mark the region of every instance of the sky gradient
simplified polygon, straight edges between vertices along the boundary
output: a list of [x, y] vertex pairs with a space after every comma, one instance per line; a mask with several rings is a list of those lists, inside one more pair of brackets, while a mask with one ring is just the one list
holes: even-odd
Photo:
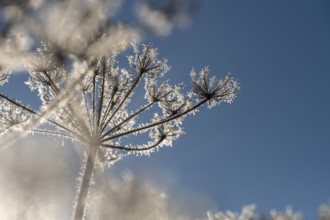
[[232, 105], [224, 104], [210, 110], [202, 109], [197, 115], [186, 120], [185, 128], [186, 134], [174, 143], [174, 149], [164, 149], [148, 158], [128, 158], [115, 166], [119, 170], [127, 167], [135, 171], [149, 173], [156, 180], [165, 170], [175, 177], [178, 190], [187, 188], [210, 195], [215, 201], [219, 210], [231, 209], [238, 212], [243, 205], [255, 203], [259, 212], [268, 212], [272, 209], [283, 210], [289, 205], [303, 213], [307, 219], [315, 219], [320, 204], [329, 202], [330, 194], [329, 158], [330, 152], [330, 102], [330, 54], [330, 17], [329, 12], [330, 4], [327, 0], [310, 1], [306, 0], [278, 1], [264, 1], [256, 0], [246, 1], [230, 0], [215, 1], [207, 0], [202, 2], [200, 10], [189, 27], [182, 30], [176, 30], [167, 38], [149, 38], [144, 42], [151, 42], [159, 48], [160, 55], [168, 59], [172, 69], [169, 75], [175, 81], [181, 81], [190, 86], [189, 72], [193, 66], [197, 70], [208, 65], [213, 73], [220, 77], [229, 72], [240, 81], [241, 88], [237, 98]]

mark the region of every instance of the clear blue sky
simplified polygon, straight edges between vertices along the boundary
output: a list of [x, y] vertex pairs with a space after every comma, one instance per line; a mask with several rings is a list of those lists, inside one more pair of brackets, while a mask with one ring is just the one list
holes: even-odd
[[330, 2], [326, 0], [280, 0], [274, 1], [252, 0], [247, 1], [229, 0], [213, 1], [202, 1], [201, 8], [190, 27], [183, 30], [177, 30], [166, 38], [149, 38], [146, 42], [151, 42], [159, 48], [160, 55], [167, 58], [172, 67], [171, 78], [190, 84], [188, 73], [193, 66], [197, 69], [209, 65], [213, 73], [220, 76], [228, 72], [240, 80], [241, 88], [238, 97], [232, 105], [223, 105], [210, 110], [204, 109], [196, 116], [187, 119], [185, 128], [186, 134], [177, 141], [172, 149], [164, 149], [148, 158], [128, 158], [117, 165], [118, 170], [127, 167], [134, 171], [149, 173], [154, 178], [158, 178], [164, 170], [177, 178], [179, 189], [190, 188], [211, 195], [220, 210], [227, 209], [239, 211], [244, 204], [256, 203], [258, 211], [267, 212], [272, 209], [284, 210], [288, 204], [295, 210], [300, 210], [309, 219], [316, 219], [319, 204], [329, 202], [330, 196], [330, 67]]

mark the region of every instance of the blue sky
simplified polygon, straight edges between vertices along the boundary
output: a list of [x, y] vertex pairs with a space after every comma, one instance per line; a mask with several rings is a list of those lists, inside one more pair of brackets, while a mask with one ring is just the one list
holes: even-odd
[[149, 38], [144, 42], [151, 42], [159, 48], [160, 56], [166, 57], [172, 67], [171, 78], [189, 85], [189, 73], [192, 67], [198, 70], [208, 64], [214, 75], [223, 76], [229, 71], [239, 80], [241, 87], [238, 97], [232, 105], [224, 104], [210, 110], [204, 108], [194, 117], [187, 118], [185, 128], [186, 134], [176, 141], [173, 149], [164, 149], [150, 157], [128, 158], [117, 165], [118, 171], [127, 167], [136, 172], [147, 173], [155, 179], [160, 178], [162, 172], [168, 172], [175, 177], [178, 190], [187, 188], [203, 192], [213, 198], [219, 210], [229, 209], [239, 211], [244, 204], [256, 203], [258, 211], [267, 212], [272, 209], [284, 210], [288, 204], [295, 210], [301, 210], [308, 220], [316, 218], [319, 205], [330, 201], [330, 178], [329, 174], [330, 164], [330, 116], [330, 85], [330, 24], [330, 2], [326, 0], [284, 0], [270, 1], [252, 0], [248, 1], [228, 0], [215, 1], [205, 0], [190, 26], [186, 29], [174, 31], [168, 38]]

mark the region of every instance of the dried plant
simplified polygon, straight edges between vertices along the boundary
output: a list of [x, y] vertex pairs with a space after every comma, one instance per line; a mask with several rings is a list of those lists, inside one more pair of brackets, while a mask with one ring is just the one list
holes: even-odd
[[[137, 29], [118, 25], [108, 25], [109, 20], [103, 6], [107, 3], [100, 1], [75, 1], [52, 2], [43, 6], [37, 5], [41, 15], [48, 13], [44, 19], [33, 18], [30, 11], [15, 5], [17, 12], [22, 14], [22, 18], [10, 23], [14, 30], [21, 21], [28, 24], [34, 36], [43, 41], [35, 51], [17, 47], [19, 42], [14, 40], [3, 43], [1, 53], [5, 59], [1, 61], [0, 84], [6, 83], [14, 70], [26, 71], [29, 75], [26, 85], [30, 87], [31, 91], [36, 91], [41, 101], [40, 110], [36, 110], [0, 92], [0, 131], [5, 135], [1, 143], [4, 145], [22, 135], [38, 133], [57, 136], [81, 143], [82, 149], [87, 153], [77, 187], [77, 195], [73, 219], [83, 219], [88, 193], [91, 183], [93, 171], [96, 167], [96, 162], [102, 166], [111, 164], [129, 154], [148, 155], [164, 146], [170, 146], [183, 132], [182, 123], [186, 116], [193, 114], [204, 104], [210, 108], [223, 102], [231, 103], [240, 87], [230, 74], [219, 80], [215, 77], [208, 77], [209, 70], [205, 67], [198, 75], [193, 69], [191, 73], [192, 81], [192, 90], [186, 91], [182, 85], [172, 85], [164, 78], [169, 70], [167, 60], [158, 58], [157, 50], [151, 45], [143, 45], [140, 49], [133, 44], [133, 54], [128, 57], [129, 68], [124, 68], [116, 58], [132, 42], [137, 42], [141, 34]], [[134, 100], [143, 101], [137, 93], [144, 83], [144, 105], [135, 108], [129, 104]], [[145, 144], [136, 144], [130, 140], [132, 135], [143, 135]], [[13, 54], [17, 57], [17, 63], [7, 61]], [[67, 31], [62, 31], [65, 26]]]

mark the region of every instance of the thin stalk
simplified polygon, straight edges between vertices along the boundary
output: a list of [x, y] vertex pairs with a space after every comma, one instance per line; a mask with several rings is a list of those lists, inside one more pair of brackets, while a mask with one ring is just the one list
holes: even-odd
[[12, 99], [1, 93], [0, 92], [0, 97], [1, 97], [8, 101], [9, 102], [10, 102], [15, 105], [19, 107], [32, 114], [38, 115], [37, 114], [34, 110], [33, 110], [23, 105], [18, 102], [17, 102]]
[[[97, 121], [97, 127], [99, 130], [100, 120], [101, 120], [102, 108], [104, 96], [105, 79], [105, 66], [103, 62], [104, 70], [103, 68], [102, 79], [102, 84], [100, 94], [99, 104], [98, 108]], [[100, 130], [96, 131], [99, 132], [99, 131]]]
[[93, 124], [92, 129], [93, 133], [96, 130], [95, 119], [96, 105], [95, 107], [96, 103], [95, 105], [96, 101], [96, 75], [94, 72], [93, 80], [93, 84], [92, 99], [92, 126]]
[[150, 150], [156, 147], [161, 143], [164, 141], [165, 137], [161, 138], [158, 141], [151, 145], [146, 147], [136, 148], [128, 147], [113, 145], [105, 144], [101, 144], [102, 147], [113, 148], [113, 149], [129, 151], [134, 151], [138, 152], [139, 151], [143, 151]]
[[89, 128], [92, 129], [92, 123], [90, 114], [87, 100], [86, 93], [83, 91], [82, 90], [84, 102], [86, 110], [86, 112], [88, 120], [89, 126], [90, 124]]
[[34, 129], [29, 132], [44, 134], [58, 136], [69, 138], [75, 138], [70, 135], [62, 132], [60, 132], [47, 130], [39, 129]]
[[78, 193], [77, 203], [74, 212], [73, 220], [81, 220], [83, 219], [86, 207], [87, 198], [91, 183], [92, 179], [95, 162], [97, 154], [98, 146], [91, 144], [89, 147], [88, 157], [86, 163], [80, 188], [79, 195]]
[[[1, 93], [0, 92], [0, 97], [3, 98], [9, 102], [15, 105], [32, 114], [33, 115], [39, 116], [39, 114], [33, 110], [17, 102]], [[78, 137], [82, 137], [82, 136], [68, 128], [52, 120], [48, 119], [46, 119], [48, 122], [61, 128], [69, 132]]]
[[[143, 73], [141, 72], [140, 71], [138, 75], [135, 79], [134, 82], [131, 87], [129, 91], [128, 91], [123, 99], [117, 108], [113, 113], [109, 119], [105, 122], [105, 125], [106, 125], [108, 124], [118, 111], [125, 102], [126, 100], [134, 89], [136, 85], [137, 85], [139, 81], [142, 76]], [[106, 126], [105, 126], [104, 127], [101, 132], [103, 132]]]
[[[56, 125], [57, 124], [52, 121], [46, 119], [53, 114], [57, 109], [62, 107], [68, 103], [71, 98], [75, 95], [78, 90], [80, 89], [81, 83], [90, 73], [91, 72], [87, 71], [81, 75], [70, 84], [71, 85], [70, 90], [65, 90], [52, 102], [47, 105], [45, 109], [41, 111], [37, 114], [33, 113], [36, 117], [33, 118], [26, 123], [23, 124], [20, 130], [12, 132], [5, 137], [0, 140], [0, 150], [2, 150], [14, 143], [16, 140], [24, 136], [28, 133], [29, 130], [33, 129], [40, 124], [43, 120], [46, 120]], [[74, 132], [69, 129], [64, 127], [65, 126], [59, 126], [62, 128], [71, 132], [78, 137], [81, 136]], [[82, 141], [86, 138], [82, 137]]]
[[111, 97], [108, 103], [104, 114], [101, 121], [100, 126], [102, 128], [101, 131], [103, 131], [104, 130], [106, 126], [105, 121], [108, 116], [109, 113], [113, 106], [114, 101], [113, 103], [113, 101], [115, 94], [118, 91], [116, 90], [112, 90], [111, 95]]
[[[74, 114], [75, 112], [73, 108], [69, 102], [68, 105], [69, 110], [63, 107], [63, 109], [68, 116], [69, 116], [68, 118], [73, 125], [82, 132], [86, 131], [86, 129], [88, 130], [84, 124], [80, 119], [81, 118], [74, 117], [74, 115], [78, 115], [79, 114]], [[43, 73], [47, 78], [49, 82], [49, 84], [52, 90], [54, 91], [55, 95], [54, 97], [58, 96], [60, 94], [60, 90], [53, 80], [52, 79], [47, 72], [48, 71], [44, 71]], [[78, 120], [75, 120], [76, 119]]]
[[153, 105], [156, 102], [151, 102], [140, 109], [125, 119], [117, 125], [111, 129], [101, 136], [101, 138], [105, 137], [106, 136], [118, 128], [126, 122], [133, 118], [137, 115], [138, 115]]
[[170, 121], [178, 118], [196, 109], [208, 101], [209, 99], [206, 98], [191, 108], [179, 114], [177, 114], [171, 117], [166, 118], [154, 123], [152, 123], [148, 125], [137, 128], [124, 132], [111, 136], [107, 138], [102, 139], [102, 143], [103, 143], [110, 140], [121, 137], [125, 135], [126, 135], [140, 131], [151, 128], [156, 126]]

